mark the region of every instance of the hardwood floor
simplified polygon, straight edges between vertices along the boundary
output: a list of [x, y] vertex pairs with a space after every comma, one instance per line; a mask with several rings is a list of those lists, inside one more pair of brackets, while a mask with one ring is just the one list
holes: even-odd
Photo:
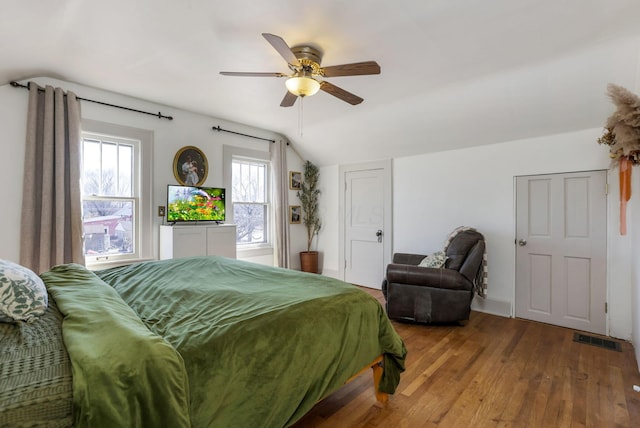
[[[633, 391], [633, 385], [640, 385], [640, 376], [631, 344], [621, 340], [621, 352], [573, 342], [573, 330], [517, 319], [510, 319], [472, 311], [471, 319], [463, 326], [421, 326], [394, 322], [395, 328], [404, 340], [408, 350], [406, 365], [399, 387], [386, 406], [381, 408], [376, 403], [372, 388], [372, 375], [364, 374], [316, 405], [314, 409], [296, 424], [295, 428], [318, 427], [620, 427], [640, 427], [640, 393]], [[372, 290], [371, 294], [383, 301], [382, 293]]]

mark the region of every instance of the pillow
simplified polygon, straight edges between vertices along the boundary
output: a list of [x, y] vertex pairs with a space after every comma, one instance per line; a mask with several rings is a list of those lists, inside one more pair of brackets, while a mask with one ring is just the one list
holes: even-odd
[[25, 321], [29, 323], [34, 321], [37, 317], [44, 314], [48, 305], [48, 297], [46, 288], [40, 277], [32, 271], [24, 267], [6, 260], [0, 260], [0, 322], [11, 323], [15, 321]]
[[436, 268], [440, 268], [444, 267], [447, 257], [443, 251], [439, 251], [434, 253], [427, 256], [420, 262], [419, 266], [423, 267]]

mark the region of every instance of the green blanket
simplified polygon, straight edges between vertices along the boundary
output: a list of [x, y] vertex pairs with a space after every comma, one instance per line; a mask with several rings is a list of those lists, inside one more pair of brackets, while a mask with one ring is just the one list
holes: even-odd
[[326, 277], [215, 257], [204, 257], [142, 263], [93, 273], [78, 265], [60, 265], [41, 275], [64, 317], [63, 338], [71, 360], [73, 376], [74, 416], [76, 426], [105, 427], [165, 426], [170, 427], [279, 427], [293, 424], [321, 399], [337, 389], [349, 378], [380, 354], [384, 354], [385, 364], [381, 390], [393, 394], [404, 369], [405, 348], [376, 299], [356, 287]]
[[326, 277], [217, 257], [198, 257], [143, 263], [100, 271], [95, 273], [114, 288], [150, 330], [161, 336], [176, 348], [183, 358], [189, 378], [191, 406], [191, 422], [194, 427], [278, 427], [291, 425], [306, 413], [321, 399], [336, 390], [348, 379], [381, 354], [386, 356], [381, 390], [393, 394], [399, 381], [400, 372], [404, 370], [405, 347], [376, 299], [354, 286]]
[[182, 358], [166, 341], [146, 328], [133, 311], [112, 288], [81, 265], [59, 265], [41, 276], [64, 317], [62, 325], [63, 339], [72, 364], [74, 423], [76, 427], [106, 428], [121, 427], [189, 427], [188, 381]]

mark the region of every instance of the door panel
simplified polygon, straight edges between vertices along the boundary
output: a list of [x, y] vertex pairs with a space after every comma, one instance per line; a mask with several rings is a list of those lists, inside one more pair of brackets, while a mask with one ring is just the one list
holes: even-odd
[[516, 316], [524, 318], [606, 335], [606, 315], [605, 311], [606, 291], [606, 196], [605, 191], [606, 171], [589, 172], [522, 177], [516, 178]]
[[347, 278], [346, 281], [354, 284], [366, 286], [372, 288], [380, 288], [381, 280], [383, 273], [383, 262], [379, 243], [363, 240], [351, 240], [351, 249], [345, 272]]
[[551, 257], [548, 255], [530, 254], [530, 282], [537, 285], [530, 289], [530, 309], [547, 315], [551, 313], [551, 287], [552, 283], [551, 278]]
[[572, 219], [565, 223], [565, 227], [567, 238], [589, 238], [589, 187], [589, 182], [585, 177], [579, 178], [570, 178], [565, 181], [565, 189], [566, 201], [565, 205], [566, 211], [566, 219]]
[[584, 321], [588, 321], [590, 317], [589, 309], [590, 307], [590, 290], [591, 286], [590, 275], [591, 268], [589, 259], [572, 257], [565, 257], [567, 277], [567, 286], [566, 295], [571, 297], [567, 299], [567, 316]]
[[550, 180], [533, 179], [528, 183], [529, 191], [529, 197], [531, 202], [528, 207], [530, 211], [528, 228], [529, 232], [529, 236], [547, 237], [551, 234], [550, 219]]

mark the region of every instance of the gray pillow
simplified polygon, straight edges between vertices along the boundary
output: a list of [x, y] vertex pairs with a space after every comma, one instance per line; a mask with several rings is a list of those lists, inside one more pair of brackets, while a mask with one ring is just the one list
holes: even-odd
[[447, 260], [447, 257], [443, 251], [439, 251], [434, 253], [427, 256], [420, 262], [419, 266], [423, 267], [436, 268], [442, 268]]
[[0, 260], [0, 322], [11, 323], [17, 321], [33, 322], [39, 316], [44, 314], [48, 305], [48, 297], [46, 288], [40, 277], [32, 271], [24, 267], [6, 260]]

